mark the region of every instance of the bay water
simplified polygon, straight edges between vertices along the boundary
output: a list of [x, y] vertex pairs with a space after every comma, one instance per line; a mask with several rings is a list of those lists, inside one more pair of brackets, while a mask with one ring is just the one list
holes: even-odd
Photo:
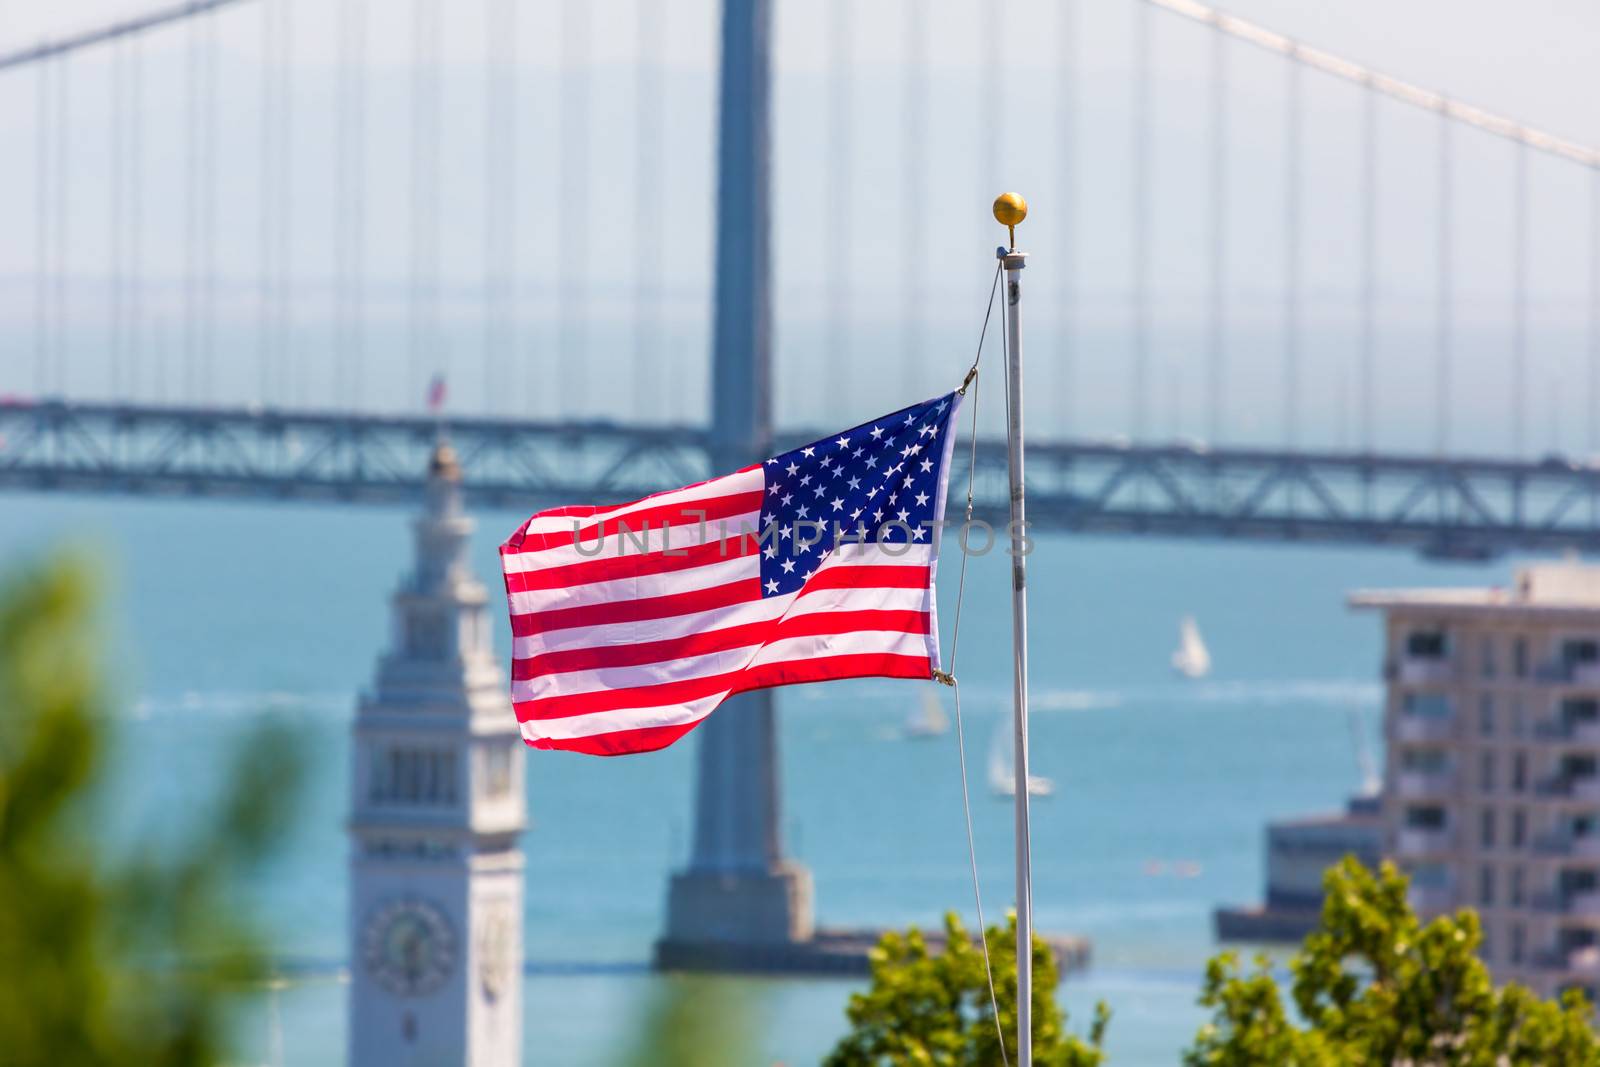
[[[1344, 607], [1353, 587], [1504, 582], [1510, 565], [1429, 564], [1398, 550], [1042, 535], [1031, 555], [1034, 770], [1055, 780], [1055, 795], [1034, 801], [1034, 894], [1037, 928], [1092, 937], [1093, 967], [1066, 980], [1060, 995], [1080, 1029], [1098, 999], [1113, 1009], [1108, 1048], [1120, 1067], [1174, 1063], [1204, 1017], [1193, 1002], [1212, 943], [1211, 908], [1260, 898], [1266, 820], [1338, 807], [1360, 781], [1351, 718], [1379, 746], [1379, 620]], [[349, 729], [354, 703], [388, 637], [388, 597], [411, 560], [406, 509], [0, 494], [0, 565], [13, 570], [65, 549], [93, 557], [103, 583], [111, 697], [103, 826], [122, 847], [172, 834], [207, 809], [242, 737], [265, 718], [292, 725], [311, 764], [291, 842], [240, 902], [268, 931], [276, 955], [307, 967], [241, 1021], [243, 1063], [337, 1064], [344, 1060]], [[528, 750], [526, 1063], [596, 1066], [615, 1061], [665, 980], [646, 965], [661, 922], [666, 879], [688, 853], [694, 736], [661, 753], [612, 760]], [[923, 700], [922, 683], [861, 681], [780, 690], [785, 843], [814, 872], [818, 920], [833, 926], [934, 925], [947, 909], [973, 916], [955, 734], [907, 740], [902, 728]], [[972, 560], [959, 658], [980, 873], [991, 921], [1012, 902], [1011, 806], [986, 788], [987, 750], [1010, 712], [1008, 560], [999, 551]], [[727, 979], [760, 1037], [760, 1063], [815, 1064], [844, 1030], [849, 979]], [[1195, 615], [1216, 665], [1205, 681], [1175, 679], [1168, 664], [1182, 614]], [[498, 588], [494, 547], [524, 515], [479, 512], [473, 557], [481, 579]], [[948, 642], [960, 554], [949, 539], [940, 575], [940, 619]], [[497, 610], [498, 648], [510, 650], [504, 619]]]

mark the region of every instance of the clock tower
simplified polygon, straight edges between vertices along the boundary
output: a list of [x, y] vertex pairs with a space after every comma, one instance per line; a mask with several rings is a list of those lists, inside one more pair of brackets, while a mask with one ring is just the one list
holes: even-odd
[[521, 740], [505, 682], [492, 651], [486, 589], [471, 573], [465, 550], [474, 523], [462, 511], [458, 463], [449, 445], [441, 442], [431, 454], [425, 510], [414, 524], [415, 565], [393, 596], [391, 645], [379, 661], [372, 690], [361, 697], [355, 718], [351, 782], [349, 1064], [353, 1067], [511, 1067], [521, 1062], [523, 858], [518, 839], [526, 824]]

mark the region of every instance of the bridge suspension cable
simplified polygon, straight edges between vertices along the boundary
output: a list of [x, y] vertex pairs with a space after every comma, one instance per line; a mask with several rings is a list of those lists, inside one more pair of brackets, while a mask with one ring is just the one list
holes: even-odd
[[1361, 369], [1360, 395], [1362, 451], [1370, 455], [1375, 447], [1375, 429], [1378, 245], [1377, 193], [1378, 95], [1369, 84], [1363, 87], [1360, 173], [1361, 191], [1361, 273], [1360, 294], [1361, 333], [1360, 351]]
[[348, 411], [359, 407], [365, 383], [364, 279], [365, 209], [363, 193], [365, 182], [365, 60], [368, 28], [366, 0], [341, 0], [339, 8], [336, 119], [334, 219], [333, 224], [335, 279], [334, 351], [333, 374], [334, 394]]
[[1298, 440], [1300, 419], [1301, 271], [1301, 199], [1303, 143], [1302, 132], [1303, 93], [1301, 66], [1291, 61], [1287, 66], [1285, 181], [1285, 266], [1284, 351], [1283, 389], [1284, 393], [1284, 441], [1292, 448]]
[[123, 339], [124, 233], [123, 200], [125, 189], [123, 137], [127, 126], [122, 112], [126, 101], [124, 69], [126, 58], [122, 39], [111, 41], [110, 58], [108, 116], [108, 190], [110, 197], [108, 210], [110, 254], [108, 294], [109, 304], [107, 353], [109, 364], [108, 379], [113, 397], [124, 396], [122, 345]]
[[62, 132], [52, 123], [53, 91], [53, 63], [43, 62], [38, 65], [35, 86], [35, 232], [34, 311], [35, 393], [43, 396], [48, 392], [51, 361], [50, 283], [51, 239], [50, 227], [52, 195], [57, 189], [52, 174], [53, 151], [51, 131]]
[[1057, 394], [1061, 423], [1068, 433], [1076, 426], [1077, 394], [1076, 282], [1075, 271], [1077, 234], [1075, 229], [1077, 194], [1077, 91], [1079, 74], [1077, 31], [1078, 6], [1075, 0], [1060, 0], [1057, 6], [1056, 131], [1059, 213], [1062, 223], [1059, 262], [1060, 277], [1057, 331], [1060, 347]]
[[1513, 327], [1512, 348], [1513, 370], [1513, 402], [1516, 406], [1513, 418], [1513, 455], [1519, 458], [1526, 453], [1525, 425], [1528, 381], [1527, 338], [1528, 225], [1529, 221], [1527, 141], [1516, 145], [1514, 161], [1513, 266]]
[[1207, 387], [1206, 392], [1208, 438], [1213, 443], [1222, 441], [1226, 426], [1225, 395], [1226, 367], [1226, 293], [1227, 263], [1225, 247], [1228, 203], [1227, 186], [1227, 37], [1214, 27], [1211, 34], [1210, 138], [1211, 142], [1210, 175], [1210, 262]]
[[122, 37], [137, 35], [164, 25], [188, 19], [239, 3], [245, 0], [189, 0], [183, 3], [52, 40], [45, 40], [24, 48], [0, 55], [0, 71], [59, 57]]
[[1600, 453], [1600, 407], [1600, 169], [1590, 174], [1589, 272], [1588, 345], [1588, 417], [1587, 433], [1588, 451], [1591, 456]]
[[1452, 140], [1448, 116], [1441, 110], [1438, 122], [1438, 140], [1436, 224], [1436, 361], [1434, 391], [1435, 419], [1435, 451], [1443, 456], [1449, 447], [1451, 428], [1450, 420], [1452, 381], [1453, 326], [1452, 231], [1453, 223]]
[[1150, 101], [1150, 23], [1147, 5], [1142, 3], [1136, 6], [1134, 81], [1134, 187], [1132, 231], [1133, 235], [1133, 307], [1132, 406], [1131, 430], [1134, 441], [1146, 440], [1149, 348], [1149, 308], [1150, 214], [1153, 209], [1150, 178], [1151, 130]]
[[1532, 148], [1590, 167], [1600, 167], [1600, 151], [1497, 114], [1461, 102], [1306, 45], [1284, 35], [1191, 0], [1143, 0], [1148, 4], [1196, 21], [1213, 25], [1228, 35], [1287, 56], [1298, 63], [1355, 84], [1369, 85], [1377, 92], [1428, 111], [1439, 111], [1454, 120], [1498, 137], [1520, 142]]
[[68, 280], [67, 276], [71, 190], [70, 149], [71, 138], [69, 57], [64, 55], [55, 61], [57, 108], [55, 120], [59, 125], [54, 141], [56, 161], [53, 178], [55, 189], [52, 205], [54, 213], [53, 348], [51, 367], [54, 388], [59, 393], [65, 393], [68, 381], [68, 366], [70, 359], [68, 328]]
[[514, 394], [508, 387], [516, 345], [509, 320], [514, 286], [516, 232], [515, 215], [517, 5], [511, 0], [487, 0], [485, 12], [484, 145], [483, 285], [484, 291], [482, 382], [482, 410], [487, 413], [504, 407]]
[[636, 148], [634, 226], [636, 245], [633, 310], [634, 336], [635, 411], [638, 417], [649, 422], [659, 420], [664, 398], [659, 394], [667, 377], [661, 373], [662, 347], [659, 341], [663, 253], [664, 192], [668, 183], [662, 169], [666, 162], [661, 54], [665, 46], [665, 20], [668, 6], [653, 0], [638, 0], [635, 14], [638, 44], [635, 93]]
[[824, 254], [828, 327], [827, 350], [828, 375], [818, 381], [823, 391], [819, 410], [826, 410], [828, 392], [849, 383], [850, 347], [853, 228], [851, 222], [853, 162], [852, 123], [852, 95], [854, 71], [852, 22], [853, 6], [849, 0], [832, 0], [828, 9], [828, 167], [824, 218], [819, 229], [826, 243]]
[[128, 271], [133, 280], [129, 297], [127, 342], [133, 380], [137, 383], [142, 373], [144, 353], [145, 320], [144, 305], [145, 284], [143, 248], [144, 242], [144, 159], [143, 136], [145, 118], [144, 107], [143, 37], [136, 36], [129, 38], [130, 66], [128, 145], [130, 156], [128, 204], [129, 212]]
[[429, 374], [443, 372], [443, 353], [440, 346], [438, 304], [439, 272], [440, 93], [440, 0], [414, 0], [412, 12], [411, 149], [410, 174], [411, 246], [408, 355], [409, 368], [402, 405], [408, 407], [421, 401]]
[[904, 158], [903, 235], [904, 245], [902, 355], [904, 380], [920, 385], [929, 376], [927, 362], [923, 357], [923, 317], [925, 313], [927, 280], [927, 242], [923, 233], [926, 211], [928, 39], [926, 8], [921, 2], [906, 4], [904, 29], [905, 59], [902, 108], [904, 113], [902, 150]]
[[[559, 388], [559, 411], [563, 417], [573, 417], [585, 403], [587, 380], [587, 266], [586, 243], [579, 213], [570, 209], [559, 212], [557, 249], [558, 295], [558, 345], [553, 361]], [[590, 133], [588, 76], [591, 28], [589, 7], [581, 3], [560, 4], [560, 141], [562, 148], [560, 183], [564, 205], [583, 203], [589, 174]]]

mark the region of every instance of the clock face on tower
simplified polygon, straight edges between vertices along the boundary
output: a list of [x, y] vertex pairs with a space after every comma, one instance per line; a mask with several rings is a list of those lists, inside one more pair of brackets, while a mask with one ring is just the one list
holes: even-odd
[[443, 912], [431, 902], [418, 899], [404, 899], [387, 904], [372, 914], [363, 930], [362, 961], [368, 972], [384, 989], [401, 996], [421, 996], [436, 990], [453, 972], [457, 953], [455, 933]]

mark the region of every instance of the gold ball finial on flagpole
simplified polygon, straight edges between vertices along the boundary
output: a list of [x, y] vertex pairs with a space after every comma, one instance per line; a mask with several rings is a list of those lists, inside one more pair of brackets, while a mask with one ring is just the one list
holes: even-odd
[[1015, 248], [1015, 226], [1021, 223], [1027, 216], [1027, 203], [1021, 195], [1013, 192], [1005, 192], [995, 199], [992, 210], [996, 221], [1008, 228], [1010, 247]]

